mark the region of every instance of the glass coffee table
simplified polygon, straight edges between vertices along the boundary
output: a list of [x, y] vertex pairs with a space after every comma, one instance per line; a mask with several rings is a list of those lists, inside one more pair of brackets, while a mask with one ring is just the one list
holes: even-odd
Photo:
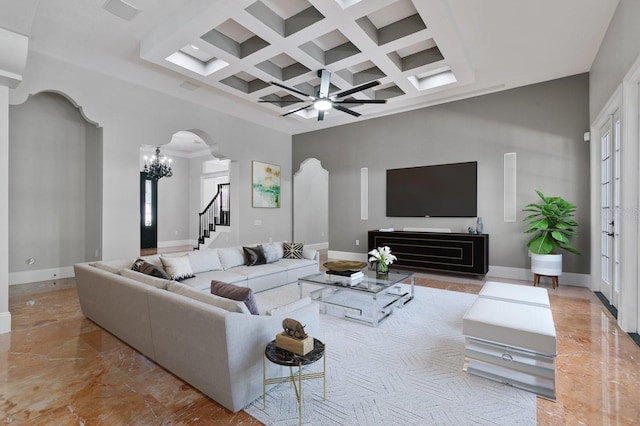
[[[305, 283], [320, 287], [310, 292], [311, 299], [319, 303], [321, 313], [337, 316], [375, 326], [392, 314], [395, 308], [400, 308], [413, 299], [414, 295], [414, 274], [410, 272], [389, 272], [383, 275], [375, 271], [365, 270], [361, 281], [352, 284], [349, 279], [321, 272], [311, 275], [299, 278], [298, 282], [300, 299], [303, 297], [303, 287]], [[406, 291], [399, 283], [410, 280], [410, 291]]]

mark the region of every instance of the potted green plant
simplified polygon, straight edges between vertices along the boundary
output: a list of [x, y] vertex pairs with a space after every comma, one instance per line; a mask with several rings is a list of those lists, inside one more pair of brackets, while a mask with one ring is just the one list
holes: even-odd
[[580, 253], [574, 245], [570, 243], [569, 239], [577, 234], [575, 228], [579, 224], [573, 219], [576, 209], [575, 205], [559, 197], [546, 197], [540, 191], [535, 190], [542, 202], [528, 204], [522, 211], [531, 213], [522, 220], [527, 223], [528, 228], [524, 233], [533, 234], [527, 245], [531, 253], [532, 263], [532, 272], [537, 275], [552, 276], [560, 276], [562, 272], [562, 250], [579, 255]]

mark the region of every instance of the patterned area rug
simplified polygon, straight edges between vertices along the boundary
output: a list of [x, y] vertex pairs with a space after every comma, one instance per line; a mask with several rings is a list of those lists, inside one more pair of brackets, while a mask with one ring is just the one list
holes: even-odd
[[[396, 311], [376, 328], [326, 315], [320, 317], [320, 336], [315, 336], [326, 344], [327, 369], [326, 400], [322, 398], [323, 388], [321, 379], [303, 381], [303, 424], [318, 425], [536, 425], [536, 400], [533, 394], [462, 372], [464, 357], [464, 338], [462, 334], [462, 316], [475, 299], [475, 295], [416, 286], [414, 300]], [[294, 425], [298, 423], [298, 410], [294, 389], [288, 384], [279, 384], [268, 390], [265, 411], [261, 397], [245, 408], [246, 412], [267, 425]], [[298, 288], [295, 284], [257, 295], [258, 303], [263, 306], [271, 306], [294, 300], [298, 297]], [[322, 371], [321, 360], [306, 368], [305, 372]]]

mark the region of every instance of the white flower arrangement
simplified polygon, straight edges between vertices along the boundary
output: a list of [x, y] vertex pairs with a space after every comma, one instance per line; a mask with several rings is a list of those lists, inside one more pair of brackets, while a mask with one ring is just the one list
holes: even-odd
[[370, 255], [369, 262], [377, 262], [380, 266], [380, 264], [385, 265], [388, 271], [388, 266], [396, 260], [397, 260], [397, 257], [391, 253], [391, 249], [387, 246], [380, 247], [376, 248], [367, 253]]

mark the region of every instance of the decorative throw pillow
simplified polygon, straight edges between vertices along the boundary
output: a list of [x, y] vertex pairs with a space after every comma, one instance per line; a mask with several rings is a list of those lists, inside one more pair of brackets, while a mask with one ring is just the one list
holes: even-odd
[[173, 257], [161, 256], [160, 258], [164, 268], [167, 273], [172, 280], [180, 281], [189, 278], [195, 277], [195, 276], [192, 270], [190, 261], [188, 255], [181, 255], [183, 256]]
[[213, 280], [211, 282], [211, 293], [218, 296], [227, 298], [232, 300], [243, 301], [249, 310], [250, 313], [254, 315], [259, 315], [257, 304], [251, 289], [247, 287], [241, 287], [236, 285]]
[[204, 249], [189, 252], [188, 255], [191, 265], [193, 273], [195, 274], [203, 272], [219, 270], [223, 269], [218, 256], [218, 251], [215, 249]]
[[304, 243], [283, 242], [284, 255], [283, 257], [287, 259], [303, 259], [303, 249]]
[[134, 271], [140, 272], [149, 275], [153, 276], [158, 278], [169, 279], [169, 277], [165, 271], [161, 268], [146, 261], [144, 259], [138, 258], [134, 263], [131, 269]]
[[212, 305], [230, 312], [235, 312], [239, 313], [250, 314], [246, 304], [241, 301], [236, 301], [193, 289], [186, 285], [171, 280], [168, 285], [167, 290], [174, 293], [205, 303]]
[[245, 262], [244, 253], [241, 247], [229, 247], [225, 248], [218, 248], [218, 254], [220, 262], [224, 270], [237, 266], [244, 265]]
[[[279, 253], [277, 246], [275, 243], [268, 243], [270, 244], [266, 244], [262, 245], [263, 250], [265, 257], [266, 263], [272, 263], [276, 262], [282, 257]], [[282, 251], [282, 246], [280, 243], [280, 248]]]
[[245, 266], [252, 266], [257, 265], [266, 264], [266, 260], [265, 255], [263, 251], [262, 246], [259, 245], [255, 247], [243, 247], [245, 258]]

